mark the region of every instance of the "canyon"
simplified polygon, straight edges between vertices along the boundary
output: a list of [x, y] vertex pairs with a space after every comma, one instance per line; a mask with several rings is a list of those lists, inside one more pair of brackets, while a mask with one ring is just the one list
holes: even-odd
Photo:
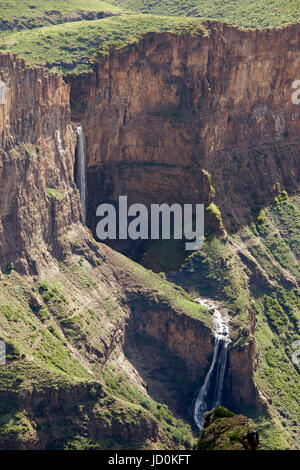
[[[296, 392], [284, 388], [289, 381], [297, 389], [298, 372], [288, 359], [287, 344], [298, 327], [296, 303], [299, 279], [299, 253], [290, 223], [299, 212], [299, 145], [300, 111], [291, 101], [292, 86], [299, 69], [300, 25], [273, 30], [246, 31], [216, 22], [205, 22], [206, 35], [148, 33], [135, 44], [98, 58], [91, 74], [59, 76], [39, 67], [30, 67], [13, 53], [0, 53], [0, 81], [5, 84], [5, 103], [0, 104], [0, 282], [1, 338], [11, 345], [12, 354], [0, 375], [0, 392], [5, 405], [1, 413], [0, 448], [57, 448], [64, 443], [86, 438], [86, 444], [125, 448], [132, 443], [140, 448], [190, 448], [196, 431], [189, 408], [208, 371], [213, 355], [213, 325], [210, 311], [193, 300], [198, 296], [213, 297], [221, 311], [228, 315], [231, 334], [222, 403], [233, 411], [250, 415], [263, 430], [271, 425], [274, 436], [267, 430], [265, 447], [292, 448], [299, 446], [292, 417], [297, 401]], [[179, 271], [163, 276], [146, 269], [118, 252], [128, 253], [128, 247], [119, 244], [116, 251], [93, 240], [96, 207], [103, 202], [114, 202], [124, 193], [131, 203], [206, 203], [219, 209], [205, 214], [210, 233], [204, 250], [189, 257]], [[280, 413], [276, 408], [277, 394], [269, 394], [270, 379], [265, 371], [265, 356], [273, 368], [272, 345], [277, 344], [281, 361], [290, 375], [282, 386], [284, 398]], [[87, 172], [86, 226], [80, 204], [80, 194], [76, 185], [78, 161], [78, 129], [84, 129]], [[265, 240], [270, 228], [288, 243], [289, 266]], [[287, 331], [279, 333], [269, 305], [276, 289], [282, 293], [277, 308], [278, 318], [286, 316]], [[131, 256], [140, 259], [145, 253], [144, 246]], [[263, 341], [261, 331], [267, 332]]]

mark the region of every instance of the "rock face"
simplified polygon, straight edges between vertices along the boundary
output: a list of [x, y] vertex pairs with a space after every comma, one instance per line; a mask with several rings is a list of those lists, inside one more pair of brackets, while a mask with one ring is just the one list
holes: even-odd
[[70, 79], [74, 117], [84, 126], [87, 143], [89, 190], [89, 225], [93, 226], [96, 205], [101, 202], [113, 201], [125, 193], [131, 201], [149, 204], [157, 202], [206, 203], [212, 199], [212, 192], [203, 175], [202, 169], [211, 174], [212, 185], [216, 191], [215, 200], [227, 225], [244, 222], [258, 206], [270, 202], [274, 194], [274, 185], [279, 182], [281, 187], [291, 191], [295, 190], [299, 181], [299, 154], [300, 108], [292, 103], [292, 84], [299, 74], [300, 58], [298, 52], [300, 40], [300, 26], [296, 25], [276, 30], [245, 31], [209, 21], [207, 36], [160, 34], [148, 34], [137, 44], [125, 51], [114, 51], [96, 64], [94, 74]]
[[236, 415], [225, 408], [221, 407], [217, 407], [213, 410], [205, 414], [204, 428], [197, 443], [197, 450], [258, 450], [259, 444], [259, 436], [257, 431], [251, 428], [246, 417], [242, 415]]
[[205, 372], [209, 367], [209, 362], [213, 353], [213, 341], [210, 329], [197, 320], [187, 316], [180, 316], [170, 309], [154, 309], [150, 306], [145, 315], [133, 308], [133, 312], [127, 333], [127, 341], [134, 341], [135, 335], [141, 335], [147, 338], [155, 339], [160, 348], [164, 348], [184, 363], [187, 371], [187, 381], [194, 383], [199, 383], [204, 377]]
[[240, 347], [232, 348], [229, 353], [227, 372], [223, 395], [223, 402], [225, 405], [238, 412], [247, 409], [251, 409], [257, 414], [263, 412], [263, 405], [260, 399], [255, 385], [254, 378], [255, 355], [256, 347], [255, 343], [252, 339], [247, 345]]
[[55, 239], [59, 236], [73, 223], [80, 222], [80, 212], [73, 177], [74, 160], [76, 137], [70, 120], [69, 87], [63, 82], [62, 77], [48, 73], [43, 69], [26, 67], [24, 61], [17, 59], [13, 54], [0, 54], [0, 79], [5, 90], [0, 106], [0, 198], [1, 202], [0, 213], [0, 265], [3, 272], [10, 261], [16, 263], [16, 268], [23, 273], [34, 272], [34, 260], [28, 256], [28, 250], [44, 241], [53, 246]]
[[[23, 434], [21, 440], [17, 432], [11, 434], [3, 432], [0, 436], [0, 450], [40, 450], [56, 448], [70, 435], [81, 435], [83, 427], [91, 440], [101, 448], [101, 439], [112, 437], [129, 442], [141, 442], [145, 440], [158, 438], [159, 429], [157, 423], [147, 411], [140, 413], [133, 407], [129, 410], [131, 414], [131, 421], [126, 422], [126, 406], [120, 401], [111, 406], [113, 413], [110, 417], [108, 410], [110, 406], [106, 403], [107, 397], [99, 382], [90, 382], [70, 386], [63, 389], [59, 388], [49, 388], [39, 391], [23, 392], [21, 397], [16, 393], [11, 393], [0, 391], [0, 401], [5, 404], [8, 411], [13, 416], [12, 411], [17, 412], [20, 417], [23, 427]], [[108, 419], [105, 412], [109, 415]]]

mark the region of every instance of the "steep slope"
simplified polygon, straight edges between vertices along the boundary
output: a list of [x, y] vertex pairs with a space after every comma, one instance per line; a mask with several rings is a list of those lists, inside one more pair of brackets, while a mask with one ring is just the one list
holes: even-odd
[[260, 0], [231, 0], [221, 1], [183, 0], [177, 3], [173, 0], [148, 2], [144, 0], [113, 0], [109, 1], [87, 0], [83, 3], [78, 0], [58, 3], [52, 0], [32, 1], [13, 0], [0, 6], [0, 49], [16, 52], [32, 64], [45, 65], [51, 69], [65, 73], [86, 71], [91, 69], [90, 59], [99, 51], [104, 52], [111, 46], [123, 47], [135, 41], [145, 32], [170, 31], [186, 30], [190, 32], [197, 30], [202, 22], [208, 19], [247, 28], [263, 28], [283, 26], [298, 23], [300, 13], [298, 0], [275, 0], [264, 2]]
[[[216, 298], [229, 308], [233, 344], [229, 362], [227, 385], [228, 389], [224, 396], [224, 404], [231, 409], [236, 407], [234, 394], [237, 386], [230, 383], [231, 368], [243, 371], [243, 348], [254, 340], [256, 345], [256, 351], [253, 357], [255, 380], [263, 400], [267, 406], [267, 415], [263, 414], [257, 422], [261, 435], [261, 443], [268, 448], [280, 447], [284, 448], [291, 444], [299, 448], [298, 428], [299, 416], [299, 365], [293, 362], [293, 344], [299, 337], [300, 332], [299, 261], [299, 235], [300, 197], [296, 196], [290, 198], [283, 192], [275, 200], [271, 207], [262, 211], [256, 222], [242, 228], [234, 235], [217, 240], [208, 241], [202, 250], [190, 256], [180, 275], [169, 276], [171, 280], [175, 280], [195, 294]], [[244, 402], [245, 412], [251, 413]], [[270, 425], [268, 414], [273, 418]]]
[[173, 360], [182, 362], [186, 393], [193, 392], [193, 381], [203, 378], [212, 346], [210, 315], [189, 296], [157, 275], [147, 271], [106, 247], [97, 244], [80, 221], [79, 196], [73, 178], [75, 155], [76, 130], [70, 122], [69, 89], [60, 76], [50, 75], [45, 70], [27, 68], [23, 61], [12, 55], [1, 55], [1, 78], [6, 87], [1, 109], [1, 215], [0, 336], [7, 349], [7, 363], [0, 366], [0, 448], [40, 449], [67, 446], [98, 447], [135, 447], [180, 448], [193, 445], [191, 428], [177, 417], [186, 418], [187, 412], [183, 407], [180, 416], [168, 399], [167, 386], [162, 403], [148, 390], [139, 373], [139, 365], [127, 359], [126, 368], [136, 379], [140, 394], [137, 400], [136, 383], [129, 395], [121, 396], [111, 385], [111, 376], [106, 377], [103, 370], [110, 360], [135, 344], [137, 334], [156, 344], [156, 351], [165, 355], [165, 366], [171, 369]]
[[0, 250], [0, 267], [4, 273], [8, 264], [18, 261], [20, 271], [24, 273], [36, 273], [34, 257], [27, 259], [29, 251], [44, 242], [51, 243], [54, 251], [56, 238], [62, 234], [66, 228], [80, 221], [80, 211], [77, 203], [76, 188], [72, 178], [76, 140], [70, 118], [69, 89], [60, 76], [50, 75], [40, 69], [26, 67], [24, 61], [17, 59], [13, 54], [0, 54], [0, 78], [5, 88], [4, 101], [1, 105], [0, 128], [1, 155], [0, 178], [1, 183], [0, 232], [1, 237]]
[[204, 429], [201, 434], [196, 446], [196, 450], [259, 450], [259, 437], [258, 433], [243, 415], [236, 415], [222, 407], [217, 407], [206, 415]]
[[[140, 281], [143, 270], [139, 268], [139, 276], [135, 276], [135, 266], [104, 247], [98, 247], [82, 227], [66, 233], [61, 241], [64, 252], [62, 259], [57, 260], [36, 248], [35, 254], [38, 259], [39, 276], [22, 276], [14, 269], [0, 280], [0, 318], [1, 340], [5, 341], [7, 350], [7, 364], [0, 367], [0, 394], [1, 398], [0, 441], [1, 448], [43, 449], [50, 447], [58, 448], [68, 445], [81, 436], [84, 448], [90, 441], [99, 448], [154, 447], [182, 448], [194, 444], [190, 427], [177, 418], [186, 417], [187, 411], [182, 407], [180, 415], [168, 409], [169, 401], [163, 397], [154, 397], [140, 376], [139, 367], [129, 358], [125, 360], [128, 377], [124, 382], [129, 391], [126, 396], [119, 385], [115, 389], [112, 385], [113, 374], [104, 375], [104, 367], [115, 357], [119, 357], [125, 343], [129, 346], [136, 340], [130, 332], [134, 326], [145, 339], [144, 353], [147, 353], [147, 339], [156, 343], [156, 352], [165, 351], [165, 367], [171, 368], [171, 361], [181, 361], [184, 368], [182, 374], [188, 392], [195, 377], [200, 378], [207, 365], [207, 352], [212, 348], [208, 317], [199, 307], [158, 276], [145, 273], [148, 280]], [[193, 359], [189, 353], [186, 337], [190, 337], [195, 350]], [[159, 312], [160, 320], [158, 326], [153, 326], [153, 316]], [[170, 340], [166, 343], [161, 337], [163, 327]]]
[[18, 54], [31, 64], [43, 65], [52, 70], [65, 73], [83, 73], [91, 71], [94, 59], [97, 54], [107, 54], [109, 47], [122, 48], [137, 42], [146, 32], [174, 31], [178, 33], [182, 31], [199, 31], [202, 35], [203, 29], [201, 20], [195, 19], [146, 15], [139, 15], [125, 14], [92, 21], [87, 20], [64, 22], [57, 25], [40, 27], [33, 30], [26, 29], [19, 31], [12, 30], [8, 33], [0, 31], [0, 49], [13, 52]]

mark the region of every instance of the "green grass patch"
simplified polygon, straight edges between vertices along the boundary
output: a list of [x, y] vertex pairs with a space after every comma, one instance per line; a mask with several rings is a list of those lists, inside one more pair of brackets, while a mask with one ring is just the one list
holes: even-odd
[[164, 0], [166, 1], [154, 0], [150, 1], [146, 0], [115, 0], [116, 5], [141, 13], [172, 16], [178, 16], [199, 17], [221, 21], [248, 28], [260, 28], [280, 26], [289, 23], [295, 23], [299, 21], [300, 17], [300, 5], [298, 0], [179, 0]]
[[62, 200], [64, 196], [63, 193], [58, 190], [54, 188], [46, 188], [46, 193], [49, 198], [54, 200], [58, 200], [58, 201]]
[[145, 309], [149, 308], [149, 301], [157, 304], [161, 308], [172, 309], [179, 314], [185, 314], [200, 321], [210, 328], [212, 327], [212, 320], [210, 314], [206, 308], [193, 301], [193, 298], [183, 289], [165, 280], [164, 277], [151, 271], [146, 269], [140, 265], [129, 259], [119, 253], [117, 253], [119, 260], [123, 264], [137, 284], [142, 286], [141, 294], [146, 295]]
[[[58, 22], [71, 21], [75, 21], [79, 13], [90, 12], [106, 12], [119, 13], [123, 11], [111, 2], [99, 0], [62, 0], [58, 2], [55, 0], [10, 0], [0, 5], [0, 30], [10, 29], [15, 27], [22, 28], [33, 28]], [[70, 14], [69, 18], [65, 17]]]
[[141, 36], [148, 32], [156, 32], [169, 31], [174, 33], [187, 32], [198, 34], [209, 34], [199, 19], [179, 18], [165, 18], [161, 16], [141, 15], [127, 15], [120, 17], [113, 17], [100, 20], [69, 23], [11, 33], [0, 36], [0, 50], [15, 52], [25, 59], [29, 64], [46, 66], [55, 71], [67, 73], [72, 72], [85, 72], [91, 69], [91, 60], [95, 55], [100, 56], [107, 53], [110, 48], [121, 48], [136, 43]]
[[194, 440], [190, 426], [179, 419], [176, 419], [167, 406], [161, 403], [158, 403], [148, 396], [141, 393], [134, 387], [128, 383], [126, 376], [119, 374], [115, 367], [111, 367], [109, 363], [105, 369], [104, 377], [109, 393], [124, 399], [131, 403], [138, 405], [149, 412], [161, 423], [162, 429], [170, 439], [178, 445], [188, 449], [193, 448]]

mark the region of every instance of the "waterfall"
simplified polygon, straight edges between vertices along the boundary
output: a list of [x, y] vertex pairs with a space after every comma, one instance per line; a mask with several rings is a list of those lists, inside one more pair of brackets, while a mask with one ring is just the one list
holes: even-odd
[[212, 409], [216, 406], [221, 405], [222, 395], [227, 359], [228, 346], [230, 342], [229, 333], [228, 321], [215, 306], [212, 302], [204, 299], [196, 299], [197, 302], [215, 312], [213, 317], [214, 323], [214, 351], [211, 364], [202, 386], [198, 392], [195, 400], [194, 413], [194, 420], [197, 427], [202, 431], [204, 420], [204, 413], [207, 411]]
[[0, 81], [0, 104], [2, 105], [6, 104], [6, 84], [2, 81]]
[[77, 127], [78, 144], [77, 145], [77, 184], [80, 191], [80, 197], [82, 209], [84, 224], [86, 221], [86, 166], [85, 157], [84, 140], [83, 127]]

